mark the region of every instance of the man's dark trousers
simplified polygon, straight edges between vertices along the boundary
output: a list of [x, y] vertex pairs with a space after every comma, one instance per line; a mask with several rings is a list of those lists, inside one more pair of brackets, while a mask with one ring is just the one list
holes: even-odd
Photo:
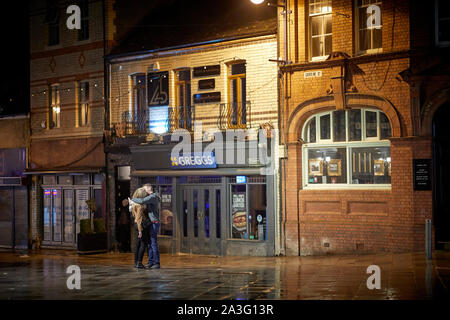
[[159, 223], [153, 223], [150, 227], [150, 239], [148, 243], [148, 263], [149, 265], [153, 265], [160, 264], [160, 257], [158, 243], [158, 239]]

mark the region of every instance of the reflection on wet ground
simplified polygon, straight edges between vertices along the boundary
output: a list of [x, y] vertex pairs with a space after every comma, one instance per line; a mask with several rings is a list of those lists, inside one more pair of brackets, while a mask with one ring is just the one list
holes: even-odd
[[[133, 255], [128, 253], [110, 253], [86, 256], [79, 256], [72, 252], [58, 251], [41, 251], [37, 253], [22, 253], [0, 252], [0, 299], [179, 299], [291, 299], [362, 299], [366, 300], [379, 299], [432, 299], [449, 297], [448, 287], [450, 282], [450, 252], [438, 252], [434, 254], [433, 260], [428, 262], [423, 253], [416, 253], [306, 257], [223, 257], [188, 255], [161, 255], [162, 269], [141, 270], [132, 268]], [[69, 276], [65, 271], [69, 265], [78, 265], [81, 269], [81, 290], [68, 290], [66, 283]], [[370, 274], [366, 273], [368, 265], [378, 265], [381, 270], [381, 289], [368, 290], [366, 282]]]

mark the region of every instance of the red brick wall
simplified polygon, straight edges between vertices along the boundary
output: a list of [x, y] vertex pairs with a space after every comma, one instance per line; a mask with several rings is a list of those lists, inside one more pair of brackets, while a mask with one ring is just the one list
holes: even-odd
[[[391, 188], [310, 190], [302, 187], [302, 159], [301, 130], [306, 119], [312, 114], [333, 108], [333, 100], [320, 101], [319, 97], [326, 97], [331, 77], [340, 71], [338, 67], [316, 67], [308, 59], [308, 40], [290, 41], [290, 53], [298, 55], [298, 63], [286, 75], [288, 86], [286, 105], [287, 121], [284, 127], [288, 137], [288, 157], [285, 161], [286, 173], [282, 182], [283, 200], [286, 199], [282, 220], [287, 255], [297, 255], [372, 252], [399, 252], [417, 250], [424, 250], [424, 237], [425, 219], [432, 218], [432, 191], [413, 191], [412, 159], [431, 158], [431, 140], [412, 136], [411, 91], [409, 84], [399, 78], [399, 73], [409, 68], [411, 59], [407, 56], [388, 57], [383, 60], [369, 55], [366, 61], [352, 59], [359, 56], [356, 51], [353, 0], [333, 0], [333, 9], [333, 26], [332, 51], [345, 52], [365, 74], [361, 75], [354, 74], [352, 80], [358, 94], [372, 96], [364, 101], [365, 105], [383, 110], [390, 119], [393, 135], [391, 142]], [[382, 2], [382, 51], [379, 55], [406, 52], [410, 47], [409, 0], [396, 1], [387, 0]], [[308, 38], [306, 1], [290, 1], [296, 21], [290, 28], [297, 27], [298, 35]], [[304, 71], [321, 70], [323, 77], [304, 79]], [[291, 29], [290, 38], [295, 33]], [[284, 39], [281, 33], [280, 42]]]

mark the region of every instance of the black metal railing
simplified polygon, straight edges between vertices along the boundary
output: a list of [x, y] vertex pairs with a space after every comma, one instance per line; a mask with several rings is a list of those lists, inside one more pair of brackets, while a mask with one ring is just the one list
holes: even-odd
[[195, 106], [177, 106], [179, 107], [169, 108], [169, 115], [168, 119], [169, 123], [169, 132], [172, 132], [177, 129], [185, 129], [189, 131], [193, 131], [193, 129], [195, 118]]
[[220, 115], [218, 121], [218, 126], [221, 130], [232, 129], [243, 129], [251, 127], [251, 101], [244, 101], [242, 102], [236, 102], [224, 103], [220, 104]]

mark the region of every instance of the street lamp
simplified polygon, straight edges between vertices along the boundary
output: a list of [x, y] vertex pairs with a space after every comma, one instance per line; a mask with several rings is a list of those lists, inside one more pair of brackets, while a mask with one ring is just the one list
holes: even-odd
[[[287, 15], [293, 12], [291, 10], [287, 10], [287, 0], [282, 0], [283, 5], [275, 4], [267, 1], [267, 5], [273, 7], [279, 7], [283, 8], [282, 16], [283, 14], [284, 16], [284, 58], [283, 63], [286, 64], [290, 63], [290, 61], [288, 61], [288, 38], [287, 33], [288, 23], [288, 19]], [[258, 5], [264, 2], [266, 0], [250, 0], [252, 3]]]

